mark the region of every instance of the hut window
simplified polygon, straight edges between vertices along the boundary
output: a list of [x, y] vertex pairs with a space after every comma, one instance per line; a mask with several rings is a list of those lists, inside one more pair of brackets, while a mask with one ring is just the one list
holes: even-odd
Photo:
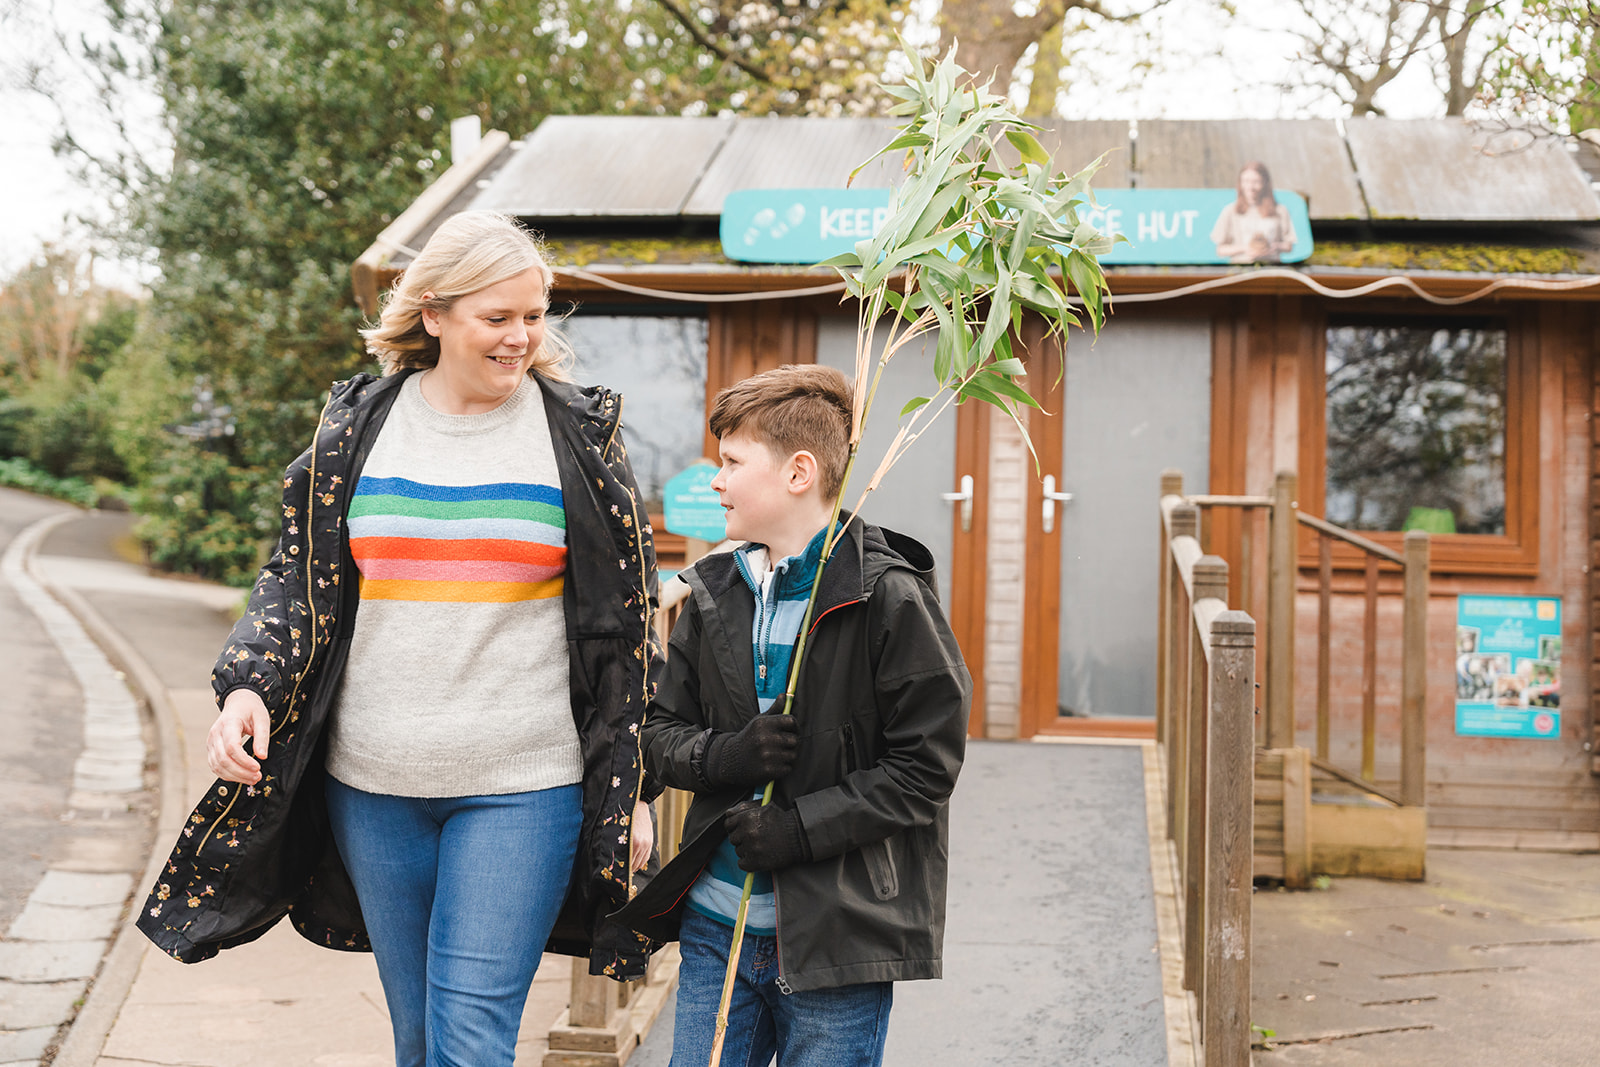
[[1488, 321], [1459, 319], [1436, 321], [1366, 319], [1329, 321], [1326, 332], [1325, 362], [1327, 439], [1325, 514], [1328, 520], [1350, 529], [1392, 531], [1420, 528], [1435, 534], [1506, 534], [1508, 332], [1503, 325]]
[[669, 316], [652, 313], [628, 313], [628, 309], [600, 308], [593, 313], [583, 308], [560, 324], [576, 353], [575, 377], [581, 385], [602, 384], [624, 395], [623, 437], [634, 473], [649, 511], [661, 510], [663, 483], [702, 456], [704, 430], [708, 332], [705, 316]]

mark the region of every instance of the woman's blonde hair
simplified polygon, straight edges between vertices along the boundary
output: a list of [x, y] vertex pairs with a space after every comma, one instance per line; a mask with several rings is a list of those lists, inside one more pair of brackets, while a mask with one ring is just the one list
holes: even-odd
[[[378, 326], [361, 330], [368, 352], [381, 362], [385, 375], [409, 368], [432, 368], [440, 356], [440, 340], [426, 332], [421, 314], [426, 308], [444, 314], [461, 298], [536, 268], [543, 279], [546, 298], [555, 280], [535, 238], [508, 215], [486, 211], [467, 211], [448, 218], [436, 231], [386, 295]], [[571, 380], [572, 348], [549, 315], [543, 343], [535, 353], [530, 372], [563, 381]]]

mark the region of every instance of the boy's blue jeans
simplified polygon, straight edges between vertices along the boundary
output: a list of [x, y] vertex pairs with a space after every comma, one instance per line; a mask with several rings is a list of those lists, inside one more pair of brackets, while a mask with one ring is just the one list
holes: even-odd
[[366, 793], [327, 777], [326, 793], [333, 834], [356, 889], [374, 951], [393, 1027], [396, 1067], [512, 1067], [521, 1016], [533, 977], [568, 886], [581, 822], [581, 786], [573, 785], [515, 794], [436, 799]]
[[[725, 1067], [767, 1067], [776, 1053], [779, 1067], [878, 1067], [882, 1063], [893, 990], [890, 981], [784, 994], [777, 988], [778, 962], [776, 938], [746, 934], [743, 942], [721, 1063]], [[709, 1061], [733, 929], [685, 907], [680, 933], [681, 960], [671, 1067], [704, 1067]]]

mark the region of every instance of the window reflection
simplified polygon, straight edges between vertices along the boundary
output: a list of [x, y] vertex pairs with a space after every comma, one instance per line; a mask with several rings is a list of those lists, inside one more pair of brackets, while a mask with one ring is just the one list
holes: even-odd
[[1505, 459], [1507, 331], [1487, 322], [1407, 323], [1367, 320], [1331, 323], [1326, 336], [1327, 473], [1325, 518], [1347, 528], [1391, 531], [1419, 528], [1434, 533], [1504, 534], [1505, 530]]
[[561, 327], [577, 354], [576, 377], [580, 385], [600, 384], [624, 394], [623, 437], [635, 475], [649, 510], [660, 510], [664, 482], [702, 456], [708, 332], [705, 317], [610, 314], [586, 314], [580, 311], [565, 320]]

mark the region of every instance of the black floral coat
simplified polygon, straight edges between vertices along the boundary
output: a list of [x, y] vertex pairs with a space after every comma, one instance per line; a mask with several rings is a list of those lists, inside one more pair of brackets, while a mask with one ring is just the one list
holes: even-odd
[[[273, 727], [261, 781], [253, 785], [217, 781], [190, 816], [136, 923], [158, 947], [182, 962], [196, 962], [259, 937], [286, 914], [299, 933], [319, 945], [354, 951], [370, 950], [359, 905], [330, 833], [324, 795], [324, 729], [338, 690], [359, 603], [357, 574], [345, 534], [349, 498], [405, 374], [379, 378], [364, 374], [334, 386], [312, 444], [286, 471], [279, 547], [256, 581], [246, 612], [234, 628], [212, 676], [219, 703], [232, 688], [249, 687], [262, 695]], [[640, 976], [654, 944], [608, 919], [652, 872], [629, 873], [632, 810], [643, 789], [640, 731], [660, 657], [649, 627], [657, 593], [654, 546], [620, 436], [621, 397], [601, 388], [584, 389], [539, 377], [559, 467], [567, 519], [568, 556], [564, 595], [573, 711], [584, 759], [582, 828], [569, 890], [547, 950], [591, 958], [591, 972], [623, 980]]]

